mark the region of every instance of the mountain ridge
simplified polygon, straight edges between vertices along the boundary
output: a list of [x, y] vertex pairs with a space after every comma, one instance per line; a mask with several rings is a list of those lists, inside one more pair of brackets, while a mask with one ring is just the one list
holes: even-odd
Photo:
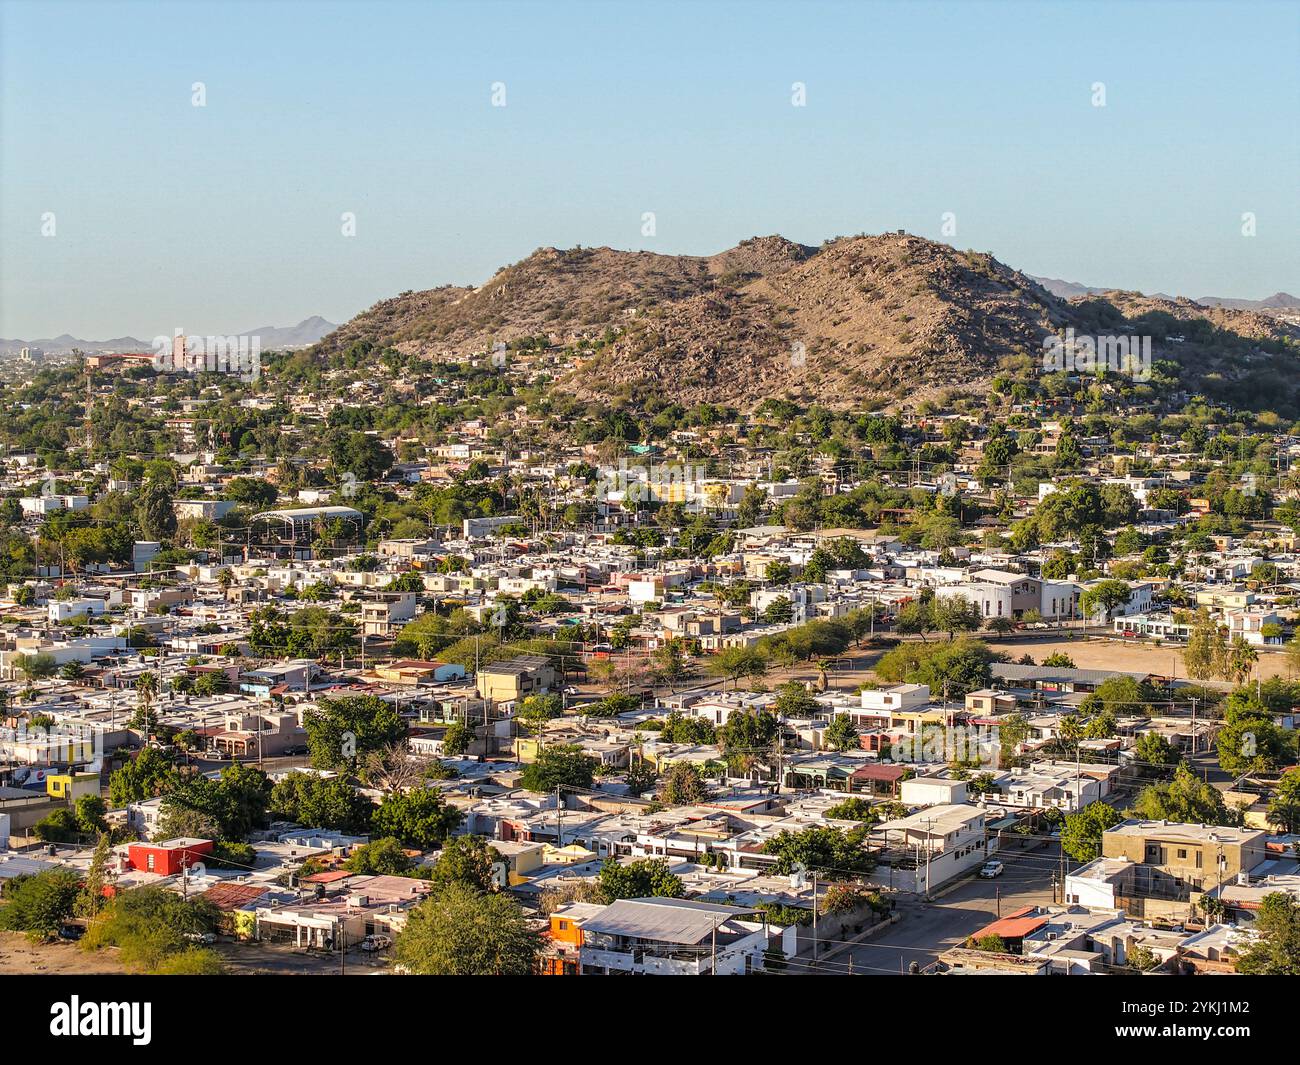
[[936, 391], [989, 380], [1006, 358], [1039, 359], [1044, 337], [1070, 327], [1081, 333], [1138, 332], [1139, 326], [1180, 336], [1173, 322], [1205, 319], [1204, 336], [1232, 347], [1273, 340], [1288, 327], [1267, 315], [1127, 293], [1089, 293], [1067, 300], [991, 256], [896, 232], [836, 238], [814, 248], [777, 235], [756, 237], [710, 256], [680, 256], [607, 248], [542, 248], [499, 270], [483, 284], [408, 291], [381, 301], [326, 336], [307, 353], [326, 358], [362, 343], [444, 361], [476, 361], [501, 346], [527, 350], [557, 346], [573, 356], [553, 377], [554, 386], [582, 397], [617, 402], [652, 396], [683, 403], [717, 402], [752, 407], [767, 397], [814, 398], [835, 407], [864, 402], [914, 402]]
[[[56, 337], [28, 340], [0, 338], [0, 353], [11, 354], [21, 351], [23, 347], [38, 349], [46, 353], [61, 354], [77, 349], [90, 353], [145, 352], [152, 349], [153, 341], [126, 336], [100, 341], [85, 340], [65, 333]], [[263, 326], [235, 334], [239, 336], [260, 336], [263, 349], [271, 350], [277, 347], [298, 347], [313, 344], [338, 327], [317, 314], [295, 325], [285, 327]]]

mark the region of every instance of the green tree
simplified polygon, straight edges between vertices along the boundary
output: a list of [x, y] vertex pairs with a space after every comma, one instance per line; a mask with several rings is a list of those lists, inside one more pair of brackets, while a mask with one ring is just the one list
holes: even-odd
[[414, 861], [405, 852], [401, 841], [392, 837], [385, 837], [353, 848], [344, 866], [349, 872], [366, 875], [381, 875], [404, 876], [414, 867]]
[[666, 806], [694, 805], [705, 801], [708, 796], [708, 790], [703, 776], [696, 765], [685, 762], [677, 762], [669, 766], [664, 773], [659, 785], [658, 800]]
[[109, 864], [112, 859], [112, 839], [108, 832], [99, 835], [81, 892], [78, 897], [74, 908], [77, 915], [84, 918], [90, 918], [98, 914], [105, 904], [105, 890], [113, 884], [116, 876], [109, 870]]
[[1123, 819], [1122, 815], [1111, 806], [1098, 801], [1090, 804], [1081, 811], [1067, 814], [1061, 834], [1061, 844], [1066, 853], [1079, 862], [1090, 862], [1101, 855], [1102, 837], [1106, 830], [1120, 823]]
[[275, 783], [271, 792], [269, 808], [275, 817], [308, 827], [329, 829], [351, 834], [363, 834], [369, 832], [375, 805], [341, 777], [324, 778], [303, 772], [291, 772]]
[[962, 595], [937, 597], [933, 602], [932, 607], [934, 628], [941, 632], [946, 632], [950, 641], [954, 639], [956, 632], [971, 632], [977, 630], [982, 622], [982, 615], [978, 605], [972, 602]]
[[55, 868], [29, 876], [14, 877], [5, 884], [3, 893], [4, 905], [0, 907], [0, 930], [25, 932], [30, 940], [37, 942], [54, 936], [63, 923], [73, 914], [81, 889], [79, 877], [71, 869]]
[[242, 842], [255, 829], [264, 824], [273, 788], [266, 774], [252, 766], [237, 763], [223, 769], [220, 777], [215, 780], [197, 773], [178, 777], [162, 800], [158, 832], [161, 839], [188, 835]]
[[460, 722], [454, 722], [444, 731], [442, 749], [443, 753], [450, 757], [458, 757], [464, 755], [469, 749], [474, 737], [472, 729]]
[[177, 525], [174, 508], [172, 488], [163, 483], [153, 481], [143, 488], [139, 497], [135, 516], [143, 539], [148, 540], [161, 541], [170, 539], [176, 531]]
[[717, 653], [706, 667], [709, 673], [732, 681], [733, 687], [737, 687], [740, 679], [744, 677], [755, 679], [764, 675], [770, 666], [765, 655], [755, 647], [728, 647]]
[[1268, 811], [1270, 824], [1276, 826], [1280, 832], [1291, 834], [1300, 834], [1300, 770], [1292, 769], [1282, 776], [1269, 803]]
[[878, 820], [872, 801], [858, 796], [850, 796], [842, 801], [828, 808], [825, 812], [827, 818], [835, 820], [849, 820], [873, 823]]
[[789, 563], [781, 560], [773, 560], [766, 565], [764, 576], [767, 581], [778, 586], [788, 584], [792, 576], [792, 571]]
[[681, 898], [684, 894], [684, 885], [680, 878], [670, 872], [666, 860], [659, 858], [637, 860], [624, 864], [613, 858], [609, 858], [603, 864], [597, 878], [602, 901], [611, 903], [619, 899], [658, 897]]
[[57, 662], [53, 656], [45, 653], [17, 655], [14, 664], [29, 683], [36, 680], [52, 677], [57, 672]]
[[544, 722], [560, 717], [563, 713], [563, 704], [559, 695], [531, 695], [521, 701], [516, 711], [516, 718], [536, 734]]
[[1228, 810], [1218, 789], [1198, 779], [1185, 763], [1179, 763], [1171, 781], [1151, 784], [1140, 792], [1135, 803], [1134, 811], [1145, 820], [1164, 820], [1186, 824], [1233, 825], [1237, 819]]
[[775, 706], [776, 713], [782, 717], [809, 718], [815, 716], [820, 709], [820, 704], [801, 682], [789, 681], [776, 689], [777, 700]]
[[431, 789], [417, 789], [409, 792], [389, 794], [373, 815], [373, 833], [379, 837], [390, 836], [395, 837], [410, 846], [425, 850], [439, 846], [459, 827], [464, 815], [460, 810], [446, 804], [438, 792]]
[[1228, 649], [1225, 635], [1203, 607], [1197, 614], [1189, 635], [1188, 643], [1183, 652], [1184, 664], [1189, 677], [1201, 681], [1208, 681], [1224, 674], [1228, 656]]
[[559, 787], [581, 790], [589, 790], [593, 783], [596, 760], [584, 754], [579, 747], [572, 745], [554, 745], [541, 750], [534, 761], [525, 766], [520, 778], [520, 785], [528, 791], [537, 792], [550, 792]]
[[763, 844], [763, 853], [776, 856], [775, 869], [780, 874], [789, 874], [800, 866], [809, 873], [821, 871], [833, 879], [869, 872], [875, 867], [875, 858], [866, 848], [867, 829], [865, 825], [849, 831], [833, 826], [815, 826], [800, 831], [782, 830]]
[[1252, 927], [1255, 937], [1237, 958], [1236, 972], [1252, 975], [1300, 975], [1300, 906], [1295, 898], [1282, 891], [1264, 896]]
[[146, 886], [117, 892], [98, 918], [91, 923], [80, 945], [86, 950], [97, 950], [110, 946], [119, 948], [119, 957], [129, 970], [156, 974], [167, 960], [192, 950], [187, 936], [214, 931], [218, 915], [216, 908], [202, 896], [185, 898], [177, 893], [160, 887]]
[[1134, 758], [1140, 770], [1148, 775], [1164, 771], [1165, 767], [1177, 766], [1182, 760], [1181, 754], [1176, 747], [1157, 732], [1146, 732], [1139, 738], [1133, 749]]
[[936, 646], [927, 646], [915, 643], [902, 643], [885, 654], [876, 664], [875, 671], [880, 679], [892, 682], [922, 683], [930, 686], [932, 692], [950, 698], [961, 698], [971, 691], [989, 686], [992, 679], [991, 663], [996, 659], [989, 646], [981, 641], [963, 638]]
[[375, 696], [349, 696], [324, 700], [306, 712], [304, 718], [312, 766], [322, 769], [355, 768], [359, 758], [397, 742], [406, 736], [406, 725], [391, 704]]
[[776, 718], [769, 710], [739, 711], [731, 713], [717, 735], [717, 740], [734, 773], [749, 767], [759, 757], [772, 748], [779, 735], [779, 726]]
[[1103, 623], [1109, 620], [1111, 612], [1129, 602], [1132, 597], [1132, 591], [1128, 584], [1123, 581], [1111, 579], [1101, 581], [1085, 590], [1080, 598], [1080, 609], [1085, 616], [1099, 621]]
[[461, 835], [447, 841], [431, 871], [430, 879], [437, 889], [451, 883], [466, 884], [480, 891], [491, 891], [499, 887], [493, 870], [508, 864], [502, 854], [481, 836]]
[[419, 975], [530, 975], [541, 943], [516, 902], [508, 894], [479, 892], [466, 883], [448, 883], [414, 909], [394, 944], [393, 961], [404, 971]]
[[155, 797], [170, 787], [176, 777], [176, 766], [168, 756], [155, 748], [144, 748], [134, 758], [109, 775], [109, 800], [114, 808], [120, 809], [131, 803]]
[[824, 741], [827, 747], [837, 751], [843, 752], [860, 748], [858, 731], [851, 718], [848, 714], [836, 714], [824, 733]]

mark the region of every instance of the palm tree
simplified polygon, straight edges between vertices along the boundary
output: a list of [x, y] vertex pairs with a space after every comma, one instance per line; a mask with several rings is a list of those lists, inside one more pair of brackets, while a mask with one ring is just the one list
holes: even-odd
[[1259, 659], [1258, 651], [1239, 635], [1233, 641], [1229, 651], [1227, 662], [1227, 676], [1239, 684], [1244, 684], [1248, 682], [1255, 666]]
[[826, 658], [818, 658], [815, 663], [815, 667], [818, 671], [819, 675], [819, 690], [826, 691], [828, 684], [828, 672], [833, 664], [833, 660]]

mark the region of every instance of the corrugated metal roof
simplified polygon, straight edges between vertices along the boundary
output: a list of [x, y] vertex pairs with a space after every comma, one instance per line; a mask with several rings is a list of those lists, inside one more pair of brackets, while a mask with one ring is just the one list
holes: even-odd
[[715, 929], [730, 919], [753, 912], [736, 907], [667, 898], [661, 899], [628, 899], [615, 901], [600, 914], [585, 921], [583, 927], [585, 931], [679, 944], [697, 944], [709, 939]]

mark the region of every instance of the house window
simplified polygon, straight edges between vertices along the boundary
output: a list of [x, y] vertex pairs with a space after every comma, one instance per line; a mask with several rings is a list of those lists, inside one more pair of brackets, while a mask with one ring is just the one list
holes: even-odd
[[1181, 860], [1185, 860], [1187, 857], [1187, 853], [1186, 849], [1178, 849], [1177, 853], [1177, 857]]

